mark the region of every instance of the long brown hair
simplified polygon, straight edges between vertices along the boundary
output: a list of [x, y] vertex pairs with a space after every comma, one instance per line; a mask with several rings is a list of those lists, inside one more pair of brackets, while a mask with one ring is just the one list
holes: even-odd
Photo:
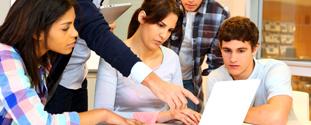
[[159, 22], [163, 20], [168, 14], [173, 13], [180, 17], [181, 14], [182, 16], [182, 11], [180, 10], [178, 5], [176, 2], [176, 0], [144, 0], [144, 1], [140, 8], [135, 11], [132, 17], [129, 25], [127, 38], [130, 38], [135, 33], [138, 28], [140, 24], [138, 20], [138, 15], [141, 10], [145, 11], [146, 15], [145, 19], [143, 20], [147, 23], [154, 24]]
[[48, 33], [53, 23], [67, 12], [71, 8], [76, 6], [75, 0], [17, 0], [14, 4], [10, 9], [3, 24], [0, 28], [0, 42], [14, 47], [18, 52], [21, 56], [24, 62], [27, 72], [30, 77], [32, 87], [33, 86], [37, 86], [40, 82], [40, 78], [38, 68], [39, 65], [47, 66], [48, 55], [45, 55], [40, 58], [37, 56], [36, 51], [39, 47], [39, 43], [38, 39], [42, 31], [44, 34], [44, 40], [45, 46], [47, 45], [47, 41], [46, 41]]

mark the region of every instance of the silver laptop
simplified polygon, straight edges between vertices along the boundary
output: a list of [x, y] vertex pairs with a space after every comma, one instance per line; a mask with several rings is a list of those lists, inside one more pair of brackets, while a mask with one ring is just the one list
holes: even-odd
[[108, 23], [112, 23], [113, 22], [119, 17], [127, 10], [131, 7], [132, 4], [130, 3], [120, 3], [118, 4], [114, 4], [104, 5], [100, 7], [100, 11], [103, 15], [105, 19]]
[[217, 82], [214, 86], [209, 97], [209, 98], [206, 103], [204, 109], [199, 125], [242, 125], [249, 108], [253, 100], [260, 83], [260, 80], [237, 80], [233, 81], [225, 81]]

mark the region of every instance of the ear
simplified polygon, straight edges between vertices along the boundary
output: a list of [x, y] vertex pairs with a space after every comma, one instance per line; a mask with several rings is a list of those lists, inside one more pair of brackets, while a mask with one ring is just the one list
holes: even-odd
[[256, 56], [257, 51], [259, 47], [259, 44], [258, 44], [253, 48], [252, 52], [253, 56]]
[[146, 14], [144, 10], [141, 10], [138, 15], [138, 17], [137, 17], [140, 24], [143, 24], [144, 23], [144, 19], [146, 16]]
[[36, 36], [34, 33], [33, 38], [39, 41], [42, 41], [44, 38], [44, 33], [42, 32], [40, 32], [39, 36]]

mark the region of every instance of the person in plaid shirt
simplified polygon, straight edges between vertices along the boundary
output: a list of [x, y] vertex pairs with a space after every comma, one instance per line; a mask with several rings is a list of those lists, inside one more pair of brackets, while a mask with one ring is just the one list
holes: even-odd
[[3, 125], [15, 124], [22, 125], [47, 125], [54, 124], [61, 125], [68, 124], [72, 125], [85, 124], [95, 124], [103, 122], [110, 124], [121, 124], [125, 125], [132, 124], [140, 124], [140, 122], [127, 120], [107, 110], [103, 109], [94, 110], [87, 112], [80, 113], [74, 112], [68, 112], [61, 114], [51, 114], [43, 110], [47, 95], [46, 77], [50, 68], [50, 51], [56, 52], [62, 54], [67, 54], [71, 53], [76, 41], [78, 34], [74, 26], [75, 10], [76, 5], [75, 0], [17, 0], [11, 8], [3, 24], [0, 28], [0, 124]]
[[[176, 0], [180, 3], [181, 7], [185, 12], [183, 17], [183, 20], [178, 23], [182, 25], [182, 29], [176, 30], [172, 37], [167, 41], [167, 46], [173, 50], [178, 54], [180, 59], [183, 78], [183, 83], [185, 88], [191, 91], [195, 95], [199, 96], [201, 92], [202, 75], [208, 75], [211, 70], [215, 69], [222, 65], [223, 63], [221, 55], [219, 48], [219, 42], [217, 36], [218, 31], [221, 24], [225, 19], [229, 17], [229, 14], [220, 4], [213, 0]], [[189, 101], [187, 106], [193, 109], [198, 111], [201, 109], [196, 105]], [[205, 57], [206, 55], [207, 57], [206, 63], [208, 64], [208, 68], [204, 70], [201, 69], [201, 66]], [[201, 102], [203, 98], [200, 95]]]

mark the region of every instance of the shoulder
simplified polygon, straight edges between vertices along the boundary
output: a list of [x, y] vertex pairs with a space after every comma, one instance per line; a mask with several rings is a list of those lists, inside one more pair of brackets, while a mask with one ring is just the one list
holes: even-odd
[[0, 51], [1, 53], [8, 52], [16, 52], [14, 48], [11, 46], [1, 43], [0, 44]]
[[263, 67], [265, 69], [269, 70], [273, 69], [282, 68], [289, 69], [288, 65], [285, 63], [285, 62], [273, 59], [259, 59], [261, 60], [257, 60], [256, 63], [258, 65], [261, 67]]
[[22, 60], [21, 59], [21, 58], [17, 51], [11, 46], [1, 43], [0, 44], [0, 58], [1, 58], [0, 60], [1, 62], [5, 60], [14, 59]]
[[179, 61], [179, 56], [175, 53], [177, 52], [175, 52], [171, 49], [168, 48], [164, 46], [161, 46], [162, 51], [164, 56], [169, 58], [172, 59]]
[[287, 81], [291, 79], [291, 71], [288, 65], [282, 61], [271, 59], [259, 59], [261, 60], [257, 60], [256, 63], [255, 67], [257, 76], [267, 79], [267, 81], [275, 81], [276, 79], [279, 80], [283, 79], [283, 80]]
[[[17, 81], [23, 83], [18, 85], [20, 86], [24, 86], [22, 85], [29, 86], [30, 86], [28, 77], [25, 75], [26, 73], [23, 61], [21, 57], [12, 46], [10, 46], [0, 43], [0, 74], [2, 78], [6, 78], [0, 80], [2, 82], [14, 83], [10, 81], [16, 81], [16, 79], [18, 79]], [[13, 82], [15, 83], [17, 82]], [[18, 86], [17, 88], [19, 88]]]
[[229, 74], [224, 65], [223, 65], [218, 68], [212, 71], [207, 77], [208, 81], [225, 81], [231, 78]]
[[228, 13], [225, 9], [219, 2], [215, 1], [209, 1], [211, 2], [203, 3], [205, 4], [204, 6], [206, 9], [206, 11], [204, 12], [209, 13], [215, 13], [222, 14], [228, 16]]

